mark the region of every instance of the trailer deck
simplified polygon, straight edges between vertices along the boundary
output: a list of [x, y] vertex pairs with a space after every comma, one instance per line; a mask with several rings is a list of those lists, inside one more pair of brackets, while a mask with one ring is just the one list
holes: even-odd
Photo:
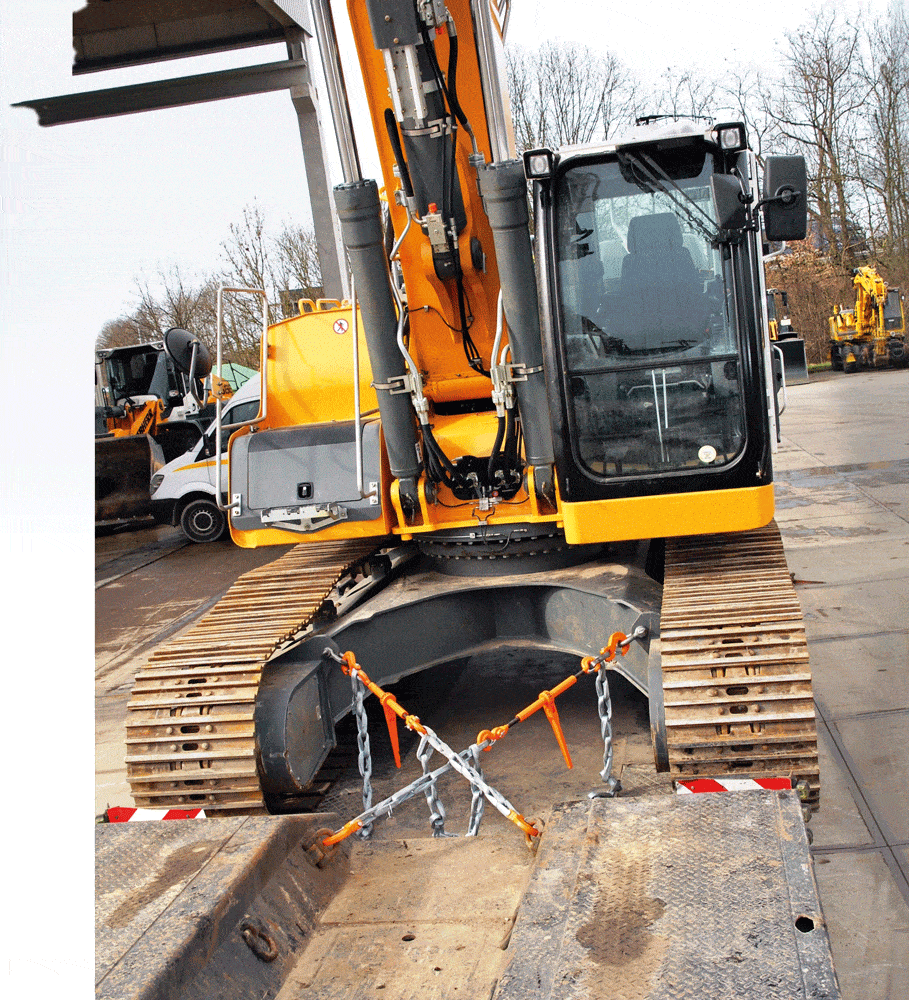
[[98, 827], [97, 996], [138, 1000], [260, 997], [281, 1000], [359, 1000], [379, 994], [386, 1000], [432, 997], [510, 1000], [529, 997], [569, 1000], [628, 997], [657, 1000], [679, 997], [832, 1000], [839, 995], [800, 808], [795, 792], [751, 791], [716, 794], [585, 800], [554, 807], [535, 852], [511, 829], [462, 838], [406, 838], [345, 842], [319, 866], [309, 848], [320, 828], [337, 826], [337, 816], [224, 818], [110, 825]]

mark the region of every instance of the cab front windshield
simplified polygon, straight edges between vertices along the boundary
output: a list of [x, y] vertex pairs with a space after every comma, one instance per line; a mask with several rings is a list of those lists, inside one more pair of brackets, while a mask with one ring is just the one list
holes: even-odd
[[744, 447], [745, 428], [735, 319], [727, 261], [723, 261], [710, 193], [711, 156], [700, 146], [700, 152], [661, 163], [650, 157], [629, 154], [570, 167], [561, 176], [557, 195], [559, 303], [566, 361], [568, 398], [575, 455], [585, 472], [594, 478], [649, 475], [731, 463]]

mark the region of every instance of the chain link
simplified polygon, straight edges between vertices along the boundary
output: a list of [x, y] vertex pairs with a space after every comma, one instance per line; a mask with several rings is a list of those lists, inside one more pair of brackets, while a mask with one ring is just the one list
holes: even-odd
[[600, 720], [601, 734], [604, 745], [604, 766], [600, 774], [606, 786], [605, 795], [615, 795], [620, 789], [620, 782], [612, 776], [613, 755], [612, 708], [607, 672], [604, 666], [599, 668], [596, 677], [597, 707]]
[[[469, 782], [472, 791], [471, 810], [466, 836], [477, 836], [487, 800], [504, 816], [524, 830], [529, 841], [535, 831], [502, 794], [484, 780], [479, 754], [508, 732], [509, 725], [490, 732], [484, 731], [470, 747], [458, 754], [415, 717], [407, 716], [392, 700], [392, 706], [409, 727], [421, 733], [417, 756], [421, 763], [423, 773], [420, 777], [373, 807], [371, 778], [372, 768], [367, 717], [364, 704], [366, 692], [371, 688], [375, 693], [388, 697], [363, 674], [350, 652], [343, 658], [327, 647], [323, 654], [339, 663], [348, 664], [353, 688], [359, 751], [358, 763], [363, 780], [363, 812], [346, 826], [345, 831], [359, 826], [358, 835], [364, 839], [371, 835], [374, 821], [381, 816], [390, 816], [396, 806], [423, 792], [430, 809], [430, 820], [434, 837], [457, 836], [445, 832], [446, 811], [438, 793], [438, 778], [453, 769]], [[611, 640], [620, 640], [596, 657], [587, 658], [582, 664], [583, 672], [592, 672], [591, 667], [596, 669], [597, 706], [604, 746], [604, 765], [600, 775], [606, 787], [602, 790], [590, 793], [590, 797], [613, 796], [621, 790], [620, 782], [612, 776], [613, 756], [612, 708], [606, 666], [614, 657], [616, 649], [625, 650], [634, 640], [643, 640], [647, 635], [647, 628], [638, 625], [630, 638], [615, 634]], [[430, 761], [434, 751], [446, 758], [447, 763], [430, 771]], [[535, 703], [508, 724], [513, 726], [541, 706]], [[553, 723], [557, 738], [561, 735], [557, 721]], [[558, 690], [543, 693], [551, 697], [562, 692]]]
[[[364, 703], [366, 690], [355, 671], [351, 671], [351, 681], [354, 696], [358, 746], [359, 750], [358, 761], [360, 773], [363, 779], [363, 789], [362, 794], [364, 809], [364, 813], [369, 813], [372, 803], [372, 789], [371, 780], [372, 770], [370, 740], [368, 729], [368, 721]], [[366, 821], [358, 832], [358, 836], [362, 839], [371, 838], [373, 825], [371, 821]]]
[[[467, 831], [465, 836], [477, 836], [483, 816], [485, 807], [485, 797], [477, 784], [471, 784], [472, 797], [470, 817]], [[480, 755], [482, 751], [482, 746], [475, 743], [469, 748], [473, 761], [473, 766], [477, 773], [482, 774]]]
[[421, 738], [416, 754], [421, 763], [424, 776], [427, 780], [425, 795], [430, 811], [430, 822], [433, 838], [451, 837], [457, 835], [446, 833], [445, 828], [446, 811], [438, 793], [437, 780], [433, 778], [428, 764], [434, 752], [425, 734]]
[[511, 819], [512, 815], [517, 815], [516, 811], [509, 801], [496, 789], [486, 783], [481, 774], [462, 757], [456, 753], [430, 729], [426, 727], [425, 737], [431, 745], [448, 760], [452, 768], [468, 780], [472, 788], [477, 787], [485, 798], [499, 811], [507, 818]]

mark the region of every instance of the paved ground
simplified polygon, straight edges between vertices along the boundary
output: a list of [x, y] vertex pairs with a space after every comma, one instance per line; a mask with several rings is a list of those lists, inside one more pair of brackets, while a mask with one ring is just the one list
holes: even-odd
[[792, 387], [783, 421], [784, 438], [777, 459], [777, 518], [806, 619], [822, 752], [823, 804], [813, 823], [816, 872], [844, 998], [890, 1000], [909, 996], [909, 627], [909, 374], [906, 370], [841, 376]]
[[[909, 625], [909, 371], [820, 378], [790, 388], [777, 467], [778, 520], [807, 619], [822, 751], [823, 809], [812, 821], [816, 870], [844, 1000], [901, 1000], [909, 995], [909, 762]], [[96, 550], [96, 808], [131, 803], [124, 775], [123, 717], [134, 670], [148, 651], [208, 608], [240, 573], [280, 556], [284, 549], [241, 551], [226, 541], [212, 546], [187, 546], [176, 529], [160, 528], [98, 538]], [[553, 740], [526, 731], [515, 737], [516, 766], [506, 767], [504, 786], [527, 815], [546, 803], [533, 800], [541, 781], [562, 800], [582, 796], [601, 763], [595, 751], [597, 724], [579, 684], [558, 706], [576, 765], [566, 773]], [[534, 692], [574, 669], [564, 658], [532, 661], [515, 652], [472, 660], [450, 695], [471, 708], [454, 720], [446, 710], [426, 720], [469, 743], [478, 728], [511, 711], [488, 678], [510, 676], [507, 695], [514, 696], [519, 681]], [[616, 683], [613, 690], [618, 762], [624, 767], [623, 784], [632, 795], [653, 780], [645, 700], [629, 686]], [[355, 781], [340, 785], [330, 806], [343, 815], [357, 813]], [[401, 811], [386, 835], [401, 836], [426, 817]], [[401, 777], [379, 767], [376, 776], [377, 798], [400, 786]], [[451, 828], [463, 827], [459, 803], [450, 808]]]
[[190, 623], [217, 601], [239, 575], [281, 556], [285, 547], [254, 550], [239, 549], [228, 538], [202, 546], [189, 543], [178, 528], [162, 526], [102, 535], [96, 539], [95, 598], [96, 628], [95, 632], [96, 670], [95, 709], [96, 756], [95, 815], [109, 806], [133, 804], [125, 778], [124, 718], [136, 669], [155, 646]]

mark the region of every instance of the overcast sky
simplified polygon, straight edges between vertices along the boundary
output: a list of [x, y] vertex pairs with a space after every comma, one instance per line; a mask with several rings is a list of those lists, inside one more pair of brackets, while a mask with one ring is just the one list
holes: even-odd
[[[0, 0], [0, 140], [2, 144], [2, 287], [0, 291], [0, 351], [5, 379], [0, 457], [0, 530], [6, 573], [5, 620], [19, 623], [4, 647], [8, 676], [21, 686], [5, 692], [9, 704], [30, 716], [18, 754], [46, 737], [48, 720], [82, 718], [89, 737], [80, 750], [52, 751], [58, 775], [65, 784], [75, 772], [90, 786], [77, 799], [78, 845], [90, 844], [92, 676], [92, 466], [92, 346], [104, 323], [134, 308], [135, 278], [176, 264], [188, 274], [210, 273], [219, 267], [220, 244], [247, 205], [258, 202], [272, 226], [310, 219], [295, 115], [286, 92], [73, 125], [40, 128], [33, 111], [9, 107], [14, 102], [218, 69], [237, 61], [250, 64], [285, 58], [284, 46], [249, 49], [239, 57], [222, 55], [72, 78], [71, 14], [83, 4], [61, 0]], [[585, 0], [514, 0], [509, 39], [531, 47], [554, 37], [616, 52], [638, 74], [657, 73], [672, 65], [721, 72], [724, 63], [773, 64], [776, 42], [804, 21], [813, 5], [791, 0], [767, 0], [749, 5], [720, 0], [656, 0], [634, 4]], [[80, 935], [71, 935], [48, 956], [47, 947], [20, 950], [9, 977], [28, 985], [30, 995], [44, 996], [34, 974], [62, 991], [72, 969], [91, 970], [91, 929], [82, 918]], [[62, 809], [58, 790], [46, 803], [34, 802], [35, 783], [23, 761], [21, 790], [7, 789], [37, 823], [36, 850], [51, 856], [60, 838], [42, 819]], [[24, 933], [42, 936], [41, 919], [50, 916], [55, 903], [39, 892], [33, 914], [22, 899], [15, 912]], [[855, 13], [861, 0], [843, 0], [837, 8]], [[334, 4], [340, 32], [345, 8]], [[349, 72], [349, 89], [356, 98], [356, 81]], [[869, 0], [875, 10], [886, 6], [885, 0]]]
[[[103, 324], [134, 307], [135, 278], [177, 264], [190, 273], [212, 272], [219, 264], [220, 244], [247, 204], [258, 201], [271, 225], [309, 219], [301, 150], [292, 106], [286, 92], [41, 129], [32, 110], [8, 108], [12, 102], [221, 68], [235, 59], [249, 64], [285, 58], [283, 46], [252, 48], [237, 56], [218, 55], [72, 78], [71, 12], [81, 4], [59, 0], [32, 0], [28, 5], [3, 0], [2, 47], [3, 177], [5, 278], [4, 333], [56, 329], [59, 307], [65, 303], [67, 335], [88, 351]], [[774, 40], [803, 20], [809, 6], [786, 0], [767, 0], [751, 6], [720, 0], [661, 0], [633, 5], [560, 0], [514, 0], [509, 39], [531, 47], [553, 35], [614, 51], [640, 73], [659, 71], [671, 65], [721, 71], [725, 61], [752, 61], [765, 65], [774, 59]], [[356, 82], [350, 72], [350, 90], [355, 97]]]

